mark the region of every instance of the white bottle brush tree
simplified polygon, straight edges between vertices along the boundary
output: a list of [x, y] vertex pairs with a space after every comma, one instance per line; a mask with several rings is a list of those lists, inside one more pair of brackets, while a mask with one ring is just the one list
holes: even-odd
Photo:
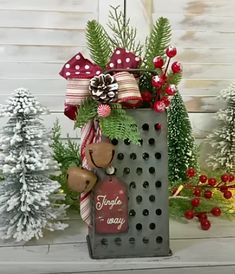
[[55, 230], [63, 229], [68, 226], [58, 221], [59, 218], [64, 218], [66, 207], [63, 203], [64, 195], [59, 193], [60, 186], [58, 182], [50, 180], [50, 175], [58, 169], [57, 163], [52, 158], [49, 145], [50, 136], [43, 124], [40, 118], [41, 114], [48, 113], [46, 108], [42, 107], [30, 93], [25, 89], [17, 89], [13, 97], [9, 98], [7, 105], [0, 105], [0, 117], [7, 117], [9, 119], [5, 126], [2, 126], [0, 138], [0, 168], [2, 171], [4, 179], [0, 184], [0, 237], [3, 239], [14, 239], [17, 241], [27, 241], [34, 237], [38, 238], [43, 236], [43, 229]]
[[235, 173], [235, 82], [226, 89], [222, 90], [218, 99], [222, 99], [225, 103], [225, 107], [217, 112], [216, 117], [215, 117], [218, 122], [218, 126], [212, 133], [208, 135], [207, 140], [212, 149], [208, 150], [210, 154], [207, 161], [208, 165], [212, 167], [212, 169], [216, 170], [220, 170], [232, 173]]

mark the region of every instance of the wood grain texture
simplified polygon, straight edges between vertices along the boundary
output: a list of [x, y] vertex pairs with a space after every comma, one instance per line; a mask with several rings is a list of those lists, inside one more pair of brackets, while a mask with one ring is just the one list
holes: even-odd
[[177, 1], [177, 5], [175, 0], [168, 0], [164, 1], [154, 0], [154, 11], [156, 11], [160, 13], [163, 13], [167, 11], [173, 13], [182, 13], [183, 10], [187, 13], [191, 13], [199, 15], [204, 14], [216, 16], [234, 16], [234, 11], [235, 5], [234, 1], [220, 0], [181, 0]]
[[96, 12], [97, 10], [97, 6], [98, 2], [95, 0], [68, 0], [64, 1], [60, 0], [39, 0], [41, 1], [35, 0], [20, 0], [14, 1], [4, 0], [0, 0], [0, 6], [2, 10], [26, 10], [39, 11], [37, 10], [46, 11], [69, 11], [74, 12], [74, 11], [78, 12], [82, 11], [87, 12]]
[[234, 270], [235, 264], [233, 258], [235, 242], [234, 227], [234, 222], [213, 218], [213, 225], [209, 231], [203, 231], [198, 228], [195, 222], [191, 222], [187, 224], [170, 220], [170, 245], [173, 252], [173, 256], [167, 257], [142, 258], [101, 260], [91, 260], [88, 253], [87, 245], [85, 241], [86, 229], [85, 225], [78, 219], [69, 220], [70, 227], [63, 232], [47, 232], [44, 238], [37, 241], [32, 240], [25, 245], [22, 243], [18, 244], [0, 243], [0, 269], [1, 273], [8, 274], [18, 273], [19, 268], [24, 274], [75, 273], [153, 273], [173, 273], [177, 274], [182, 273], [197, 273], [220, 274], [224, 269], [226, 274], [232, 274]]

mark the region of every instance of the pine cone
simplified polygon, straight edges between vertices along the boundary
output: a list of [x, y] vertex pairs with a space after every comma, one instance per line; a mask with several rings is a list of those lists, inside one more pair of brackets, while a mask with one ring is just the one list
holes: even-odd
[[93, 99], [102, 103], [109, 103], [114, 101], [117, 100], [118, 90], [118, 85], [114, 76], [112, 76], [109, 74], [101, 74], [101, 75], [93, 77], [90, 81], [89, 89], [92, 97]]

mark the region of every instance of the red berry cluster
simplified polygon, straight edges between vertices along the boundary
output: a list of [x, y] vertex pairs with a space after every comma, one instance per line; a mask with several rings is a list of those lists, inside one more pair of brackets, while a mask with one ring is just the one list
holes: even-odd
[[[200, 206], [202, 196], [206, 199], [213, 199], [213, 189], [216, 189], [222, 192], [225, 199], [230, 199], [232, 196], [232, 192], [228, 188], [234, 188], [234, 185], [231, 185], [235, 179], [234, 175], [230, 174], [223, 174], [221, 177], [219, 182], [214, 178], [209, 178], [205, 175], [199, 175], [199, 181], [197, 186], [191, 186], [193, 196], [195, 197], [191, 201], [191, 205], [192, 209], [185, 211], [184, 215], [186, 219], [193, 219], [195, 216], [199, 221], [202, 229], [207, 230], [211, 227], [211, 223], [208, 219], [208, 213], [216, 217], [221, 215], [221, 209], [218, 207], [214, 207], [208, 212], [201, 212], [196, 209]], [[196, 172], [193, 168], [189, 168], [186, 172], [187, 176], [191, 178], [196, 176]]]
[[[157, 112], [164, 112], [166, 108], [170, 105], [170, 101], [171, 97], [175, 95], [177, 91], [176, 85], [172, 84], [170, 77], [166, 74], [170, 64], [171, 59], [176, 56], [177, 52], [176, 47], [170, 46], [165, 50], [166, 58], [161, 56], [157, 56], [153, 59], [153, 63], [155, 68], [158, 74], [152, 77], [152, 85], [155, 89], [155, 94], [153, 94], [149, 91], [142, 92], [142, 97], [143, 101], [152, 104], [153, 109]], [[178, 74], [182, 72], [182, 65], [176, 61], [171, 64], [171, 72], [174, 74]]]

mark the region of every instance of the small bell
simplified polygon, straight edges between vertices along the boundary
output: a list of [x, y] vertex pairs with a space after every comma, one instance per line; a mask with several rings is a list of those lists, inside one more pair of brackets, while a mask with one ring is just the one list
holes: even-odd
[[100, 142], [102, 143], [95, 143], [87, 145], [85, 151], [87, 161], [90, 168], [104, 168], [109, 167], [113, 159], [115, 152], [114, 146], [110, 143]]
[[97, 181], [97, 176], [92, 172], [86, 169], [85, 169], [78, 167], [70, 167], [67, 172], [67, 179], [68, 187], [72, 190], [78, 192], [89, 192], [95, 185]]

